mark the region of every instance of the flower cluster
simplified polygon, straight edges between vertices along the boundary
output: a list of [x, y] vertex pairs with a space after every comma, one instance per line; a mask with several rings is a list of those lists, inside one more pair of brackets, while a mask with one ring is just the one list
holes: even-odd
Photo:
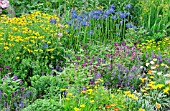
[[2, 12], [2, 7], [3, 9], [9, 7], [9, 1], [7, 0], [0, 0], [0, 15]]

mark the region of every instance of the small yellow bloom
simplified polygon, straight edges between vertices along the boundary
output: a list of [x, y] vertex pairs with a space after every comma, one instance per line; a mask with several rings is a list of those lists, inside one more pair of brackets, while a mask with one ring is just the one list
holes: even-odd
[[80, 107], [83, 108], [85, 107], [85, 104], [81, 104]]
[[90, 103], [94, 103], [95, 101], [94, 100], [90, 100]]
[[145, 111], [145, 109], [141, 108], [140, 107], [139, 111]]
[[66, 100], [70, 100], [70, 98], [65, 98]]
[[115, 104], [110, 104], [110, 106], [112, 106], [113, 107], [117, 105]]
[[19, 58], [21, 57], [16, 57], [17, 60], [21, 59]]
[[69, 96], [70, 96], [74, 95], [71, 93], [66, 94]]
[[166, 87], [163, 91], [164, 93], [169, 94], [170, 88], [168, 87]]
[[75, 106], [74, 111], [80, 111], [80, 109], [76, 107]]
[[163, 64], [162, 62], [161, 66], [165, 66], [164, 62]]
[[129, 91], [124, 91], [125, 96], [126, 95], [131, 94], [131, 92]]
[[156, 62], [158, 60], [155, 58], [152, 60]]
[[156, 107], [157, 109], [161, 108], [161, 104], [157, 103], [156, 102]]

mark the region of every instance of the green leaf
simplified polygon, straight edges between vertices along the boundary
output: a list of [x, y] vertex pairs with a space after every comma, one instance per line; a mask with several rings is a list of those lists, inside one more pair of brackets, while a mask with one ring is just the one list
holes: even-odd
[[57, 3], [58, 2], [62, 2], [64, 0], [52, 0], [51, 2]]

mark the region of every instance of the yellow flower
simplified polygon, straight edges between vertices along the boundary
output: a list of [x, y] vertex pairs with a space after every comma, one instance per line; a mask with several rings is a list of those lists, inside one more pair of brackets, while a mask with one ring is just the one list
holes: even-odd
[[83, 108], [85, 107], [85, 104], [81, 104], [80, 107]]
[[5, 46], [4, 48], [5, 50], [9, 50], [9, 47]]
[[164, 62], [163, 64], [162, 62], [161, 66], [165, 66]]
[[90, 100], [90, 103], [94, 103], [95, 101], [94, 100]]
[[70, 100], [70, 98], [65, 98], [66, 100]]
[[131, 92], [129, 91], [124, 91], [125, 96], [126, 95], [131, 94]]
[[157, 84], [156, 86], [157, 88], [161, 88], [165, 86], [164, 84]]
[[116, 96], [113, 95], [110, 97], [114, 98]]
[[47, 49], [48, 52], [51, 52], [55, 49], [53, 48], [51, 49]]
[[17, 60], [21, 59], [19, 58], [21, 57], [16, 57]]
[[161, 104], [157, 103], [156, 102], [156, 107], [157, 109], [161, 108]]
[[167, 87], [162, 91], [165, 93], [169, 94], [170, 88], [168, 87]]
[[140, 81], [141, 79], [142, 83], [144, 83], [145, 79], [146, 78], [139, 78]]
[[110, 104], [110, 106], [112, 106], [113, 107], [117, 105], [115, 104]]
[[145, 109], [141, 108], [140, 107], [139, 111], [145, 111]]
[[69, 96], [70, 96], [74, 95], [71, 93], [66, 94]]
[[80, 109], [76, 107], [75, 106], [74, 111], [80, 111]]
[[155, 58], [152, 60], [156, 62], [158, 60]]

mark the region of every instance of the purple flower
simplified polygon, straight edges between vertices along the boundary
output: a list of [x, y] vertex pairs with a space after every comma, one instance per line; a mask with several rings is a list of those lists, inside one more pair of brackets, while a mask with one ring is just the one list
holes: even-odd
[[5, 66], [6, 69], [9, 69], [9, 66]]
[[24, 90], [26, 88], [21, 88], [21, 90]]
[[20, 105], [21, 108], [25, 107], [24, 106], [23, 102], [21, 102]]
[[15, 81], [19, 78], [18, 77], [17, 75], [13, 75], [15, 76], [11, 79], [14, 81]]
[[19, 105], [15, 102], [14, 101], [14, 106], [17, 107]]
[[84, 87], [83, 85], [82, 90], [85, 91], [86, 89], [85, 85]]
[[99, 79], [101, 76], [101, 74], [97, 74], [95, 75], [96, 79]]
[[94, 84], [94, 80], [92, 79], [90, 79], [90, 84]]
[[4, 68], [0, 68], [0, 71], [4, 70], [2, 69]]

